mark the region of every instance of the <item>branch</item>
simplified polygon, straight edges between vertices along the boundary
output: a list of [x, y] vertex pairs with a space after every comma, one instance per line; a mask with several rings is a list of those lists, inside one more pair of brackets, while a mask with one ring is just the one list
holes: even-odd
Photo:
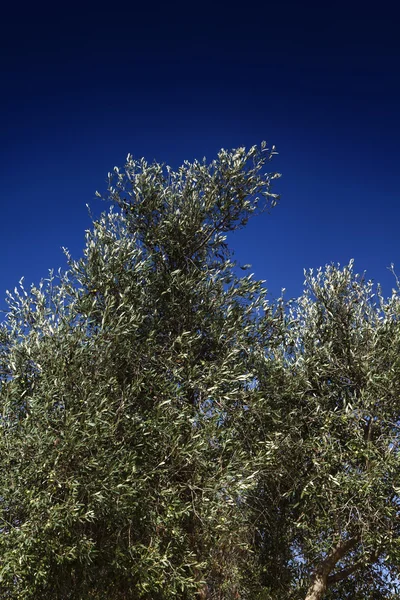
[[364, 561], [360, 560], [351, 566], [343, 569], [340, 571], [332, 575], [328, 576], [327, 583], [328, 581], [328, 585], [342, 580], [346, 578], [365, 564]]
[[327, 574], [331, 571], [340, 559], [350, 550], [355, 546], [358, 541], [358, 537], [352, 537], [345, 541], [340, 540], [336, 547], [332, 552], [322, 563], [318, 570]]
[[370, 557], [367, 561], [363, 560], [360, 560], [353, 564], [353, 565], [343, 569], [332, 575], [328, 576], [328, 585], [342, 580], [346, 578], [353, 573], [367, 564], [372, 564], [376, 561], [380, 554], [381, 553], [376, 550], [371, 553]]
[[305, 600], [322, 600], [328, 586], [329, 573], [334, 569], [335, 565], [342, 559], [345, 554], [353, 548], [359, 542], [359, 537], [355, 536], [345, 540], [340, 540], [336, 546], [332, 551], [315, 570], [312, 577], [310, 586], [307, 592]]

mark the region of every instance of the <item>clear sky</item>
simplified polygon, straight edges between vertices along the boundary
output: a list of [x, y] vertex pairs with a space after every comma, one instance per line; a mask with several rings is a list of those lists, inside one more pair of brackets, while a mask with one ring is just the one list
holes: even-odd
[[80, 255], [85, 230], [89, 225], [86, 203], [96, 212], [107, 207], [94, 197], [95, 190], [105, 191], [107, 173], [115, 165], [122, 166], [127, 153], [165, 162], [176, 168], [184, 159], [214, 158], [218, 150], [267, 141], [280, 151], [271, 168], [284, 174], [273, 190], [281, 194], [280, 204], [271, 213], [251, 222], [246, 229], [231, 239], [239, 261], [252, 264], [256, 276], [265, 280], [274, 297], [285, 286], [289, 297], [302, 293], [303, 269], [355, 258], [356, 269], [383, 283], [387, 293], [394, 283], [386, 267], [393, 262], [400, 268], [399, 234], [400, 49], [395, 3], [375, 5], [369, 12], [365, 3], [242, 3], [235, 10], [232, 3], [142, 3], [108, 3], [106, 9], [83, 4], [33, 4], [2, 9], [1, 26], [0, 165], [1, 233], [0, 307], [4, 307], [5, 289], [12, 289], [23, 274], [27, 284], [46, 276], [49, 269], [65, 265], [60, 246], [67, 246], [76, 258]]

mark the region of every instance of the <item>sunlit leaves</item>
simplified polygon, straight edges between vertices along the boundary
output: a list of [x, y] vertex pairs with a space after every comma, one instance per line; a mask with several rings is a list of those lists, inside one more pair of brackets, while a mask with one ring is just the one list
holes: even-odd
[[[286, 597], [303, 599], [312, 578], [339, 542], [351, 538], [356, 540], [351, 550], [330, 567], [331, 585], [326, 593], [330, 599], [357, 598], [393, 598], [393, 575], [399, 568], [399, 499], [395, 488], [400, 477], [399, 433], [400, 413], [400, 361], [400, 295], [395, 289], [390, 299], [383, 298], [381, 291], [363, 276], [356, 275], [351, 263], [343, 268], [333, 265], [306, 274], [304, 295], [288, 304], [284, 320], [282, 340], [272, 356], [277, 376], [260, 380], [266, 394], [273, 395], [280, 417], [276, 434], [280, 449], [275, 454], [275, 480], [267, 474], [260, 482], [259, 494], [253, 502], [261, 512], [263, 496], [265, 504], [276, 502], [275, 519], [268, 513], [260, 544], [260, 555], [269, 567], [271, 581], [277, 568], [288, 574]], [[375, 574], [377, 563], [385, 560], [386, 579]], [[270, 535], [271, 522], [280, 526], [274, 538]], [[351, 568], [348, 578], [337, 575]], [[271, 425], [266, 428], [266, 438], [272, 435]], [[296, 581], [300, 583], [296, 592], [293, 586]]]
[[246, 437], [239, 433], [255, 398], [254, 356], [262, 352], [264, 333], [260, 318], [264, 292], [261, 284], [250, 277], [237, 278], [226, 242], [226, 233], [243, 226], [254, 212], [270, 208], [276, 200], [269, 187], [274, 176], [262, 172], [274, 152], [263, 147], [221, 152], [213, 163], [187, 162], [177, 171], [128, 156], [124, 169], [115, 168], [109, 176], [108, 194], [115, 207], [102, 215], [88, 232], [82, 258], [76, 260], [67, 253], [69, 270], [28, 289], [21, 286], [9, 297], [9, 314], [1, 332], [0, 529], [0, 598], [191, 599], [204, 592], [228, 599], [242, 592], [251, 560], [251, 528], [241, 507], [246, 493], [256, 485], [256, 471]]

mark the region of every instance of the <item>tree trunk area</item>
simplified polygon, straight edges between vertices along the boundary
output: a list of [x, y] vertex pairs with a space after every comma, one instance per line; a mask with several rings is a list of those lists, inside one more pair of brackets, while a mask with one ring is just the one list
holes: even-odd
[[[355, 546], [358, 540], [355, 536], [346, 540], [341, 540], [328, 556], [326, 557], [315, 571], [306, 595], [305, 600], [322, 600], [323, 597], [328, 587], [331, 572], [335, 567], [339, 560], [343, 558], [347, 552]], [[352, 572], [358, 565], [354, 565], [354, 567], [349, 569], [344, 569], [338, 574], [331, 579], [338, 580], [342, 579], [341, 574]]]
[[313, 579], [312, 583], [307, 592], [305, 600], [321, 600], [327, 589], [328, 585], [327, 581], [328, 575], [318, 574]]

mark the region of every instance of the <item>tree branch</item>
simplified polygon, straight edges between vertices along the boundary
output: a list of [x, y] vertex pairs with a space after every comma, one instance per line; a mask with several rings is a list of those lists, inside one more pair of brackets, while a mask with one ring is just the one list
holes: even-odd
[[353, 573], [367, 564], [372, 564], [376, 561], [380, 554], [380, 552], [375, 549], [371, 554], [368, 560], [360, 560], [353, 564], [353, 565], [343, 569], [332, 575], [328, 576], [327, 583], [328, 581], [328, 585], [342, 580], [346, 578]]
[[305, 600], [321, 600], [328, 586], [328, 579], [329, 575], [335, 566], [345, 555], [349, 551], [356, 545], [359, 540], [358, 535], [345, 540], [340, 540], [336, 546], [332, 551], [320, 564], [315, 570], [312, 579], [311, 584], [307, 592]]

